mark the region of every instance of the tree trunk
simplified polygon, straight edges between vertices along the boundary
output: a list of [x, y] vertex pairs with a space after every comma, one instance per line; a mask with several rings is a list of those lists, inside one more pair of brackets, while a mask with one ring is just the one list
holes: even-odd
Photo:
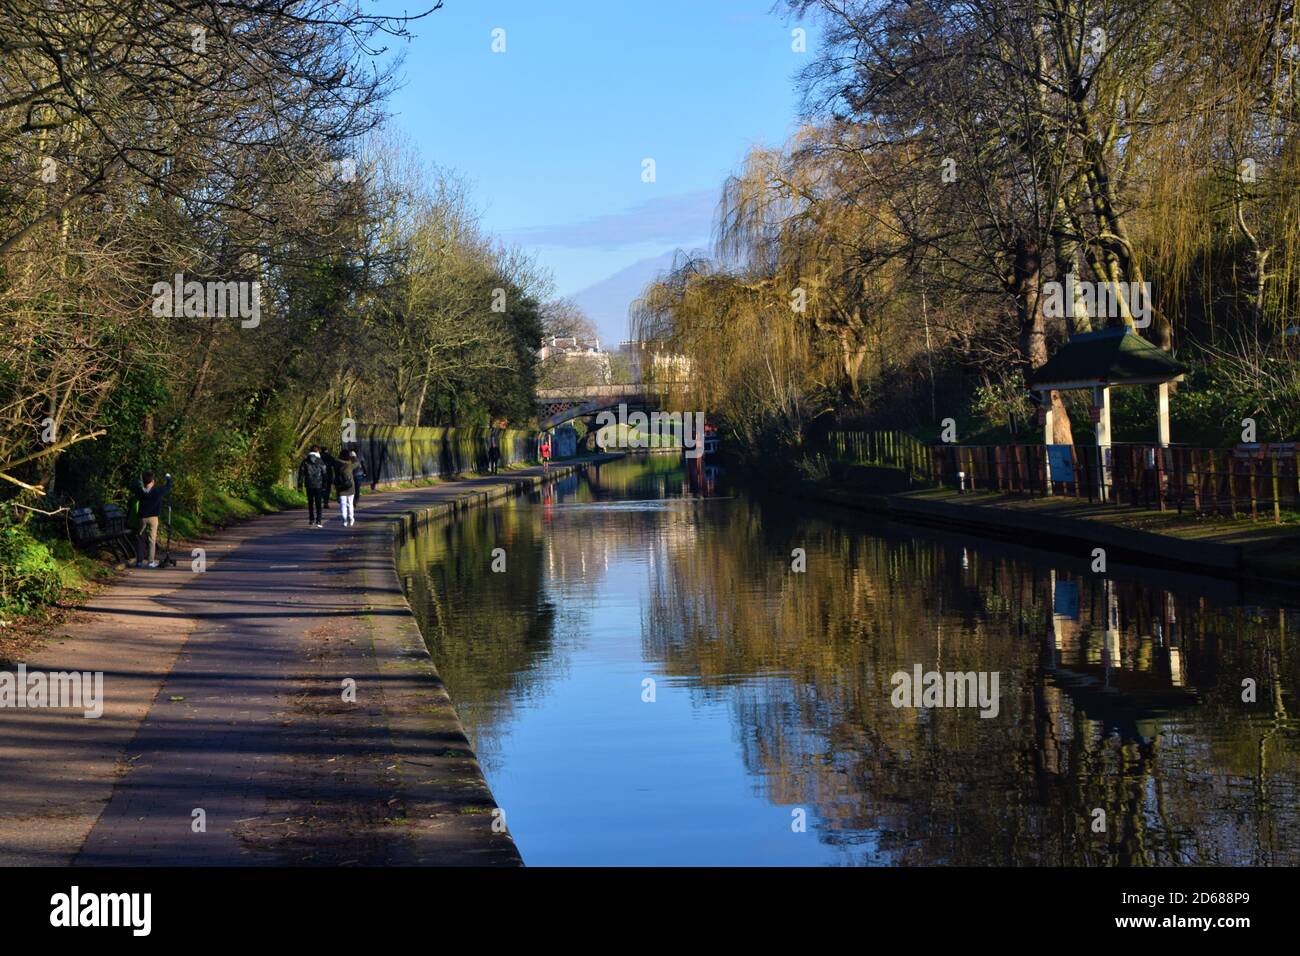
[[1092, 322], [1085, 301], [1077, 284], [1083, 277], [1080, 267], [1081, 238], [1082, 232], [1080, 224], [1063, 197], [1057, 196], [1057, 224], [1054, 239], [1054, 255], [1057, 281], [1062, 283], [1063, 291], [1068, 276], [1074, 275], [1074, 282], [1071, 286], [1073, 300], [1066, 303], [1071, 312], [1066, 320], [1067, 331], [1071, 334], [1084, 334], [1092, 331]]
[[[1030, 372], [1043, 366], [1048, 361], [1041, 289], [1041, 251], [1036, 243], [1022, 236], [1017, 241], [1013, 258], [1012, 290], [1015, 298], [1020, 330], [1022, 356]], [[1072, 430], [1069, 418], [1059, 392], [1052, 391], [1049, 400], [1053, 415], [1053, 442], [1057, 444], [1073, 444]]]

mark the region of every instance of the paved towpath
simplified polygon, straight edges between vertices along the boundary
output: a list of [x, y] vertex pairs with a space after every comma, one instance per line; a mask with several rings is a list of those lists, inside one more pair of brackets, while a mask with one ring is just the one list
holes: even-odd
[[[520, 864], [515, 845], [495, 820], [495, 804], [392, 570], [393, 523], [432, 509], [458, 509], [512, 494], [541, 480], [541, 468], [417, 489], [363, 496], [356, 526], [342, 528], [335, 504], [322, 530], [308, 528], [303, 511], [260, 517], [205, 541], [207, 571], [195, 574], [188, 549], [174, 570], [135, 570], [93, 599], [63, 637], [25, 662], [29, 671], [104, 671], [106, 706], [99, 720], [66, 710], [0, 709], [0, 864], [181, 865]], [[345, 698], [345, 681], [355, 681], [355, 701]]]

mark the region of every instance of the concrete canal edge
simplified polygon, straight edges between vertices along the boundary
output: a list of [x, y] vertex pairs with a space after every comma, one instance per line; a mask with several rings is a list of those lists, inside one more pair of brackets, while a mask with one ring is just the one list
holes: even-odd
[[454, 520], [469, 510], [507, 499], [560, 479], [589, 466], [622, 457], [613, 453], [551, 466], [547, 472], [494, 476], [492, 484], [395, 514], [382, 538], [387, 556], [380, 582], [365, 581], [368, 611], [369, 632], [392, 752], [397, 755], [401, 790], [413, 846], [412, 865], [522, 866], [522, 858], [508, 830], [509, 820], [497, 803], [404, 593], [397, 566], [399, 549], [413, 536], [439, 520]]
[[890, 519], [969, 531], [992, 537], [1026, 542], [1026, 535], [1032, 535], [1033, 545], [1088, 558], [1093, 548], [1104, 547], [1109, 555], [1159, 559], [1161, 565], [1192, 571], [1250, 579], [1266, 585], [1295, 587], [1293, 583], [1253, 574], [1244, 568], [1243, 549], [1236, 544], [1185, 539], [1146, 531], [1114, 527], [1089, 520], [1036, 513], [1022, 513], [1004, 508], [930, 501], [892, 494], [877, 494], [840, 487], [821, 487], [805, 482], [792, 491], [806, 499], [884, 515]]

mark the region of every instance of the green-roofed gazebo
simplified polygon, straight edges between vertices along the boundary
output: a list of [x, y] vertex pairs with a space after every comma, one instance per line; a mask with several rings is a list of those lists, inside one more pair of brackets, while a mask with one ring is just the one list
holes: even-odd
[[[1182, 379], [1189, 368], [1124, 325], [1074, 336], [1045, 364], [1031, 374], [1028, 386], [1045, 398], [1053, 391], [1091, 389], [1093, 394], [1093, 418], [1096, 423], [1096, 444], [1100, 450], [1110, 448], [1110, 387], [1117, 386], [1156, 385], [1158, 389], [1158, 413], [1157, 432], [1159, 445], [1166, 448], [1170, 442], [1168, 399], [1168, 383]], [[1052, 445], [1053, 425], [1050, 399], [1039, 404], [1046, 412], [1044, 424], [1045, 445]], [[1098, 460], [1105, 461], [1104, 450]], [[1105, 475], [1101, 484], [1104, 491]]]

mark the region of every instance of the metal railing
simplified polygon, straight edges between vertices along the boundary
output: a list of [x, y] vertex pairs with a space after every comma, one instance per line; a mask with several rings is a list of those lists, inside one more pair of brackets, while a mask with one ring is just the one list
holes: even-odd
[[928, 445], [900, 432], [832, 432], [828, 438], [832, 454], [843, 461], [903, 468], [913, 478], [962, 491], [985, 490], [1006, 493], [1068, 496], [1129, 506], [1209, 515], [1248, 516], [1254, 520], [1270, 517], [1279, 524], [1284, 510], [1300, 510], [1300, 484], [1295, 443], [1243, 445], [1228, 449], [1114, 443], [1104, 449], [1093, 445]]
[[910, 477], [923, 480], [932, 476], [934, 471], [931, 447], [905, 432], [897, 431], [833, 431], [827, 436], [831, 457], [846, 462], [897, 468], [907, 471]]

